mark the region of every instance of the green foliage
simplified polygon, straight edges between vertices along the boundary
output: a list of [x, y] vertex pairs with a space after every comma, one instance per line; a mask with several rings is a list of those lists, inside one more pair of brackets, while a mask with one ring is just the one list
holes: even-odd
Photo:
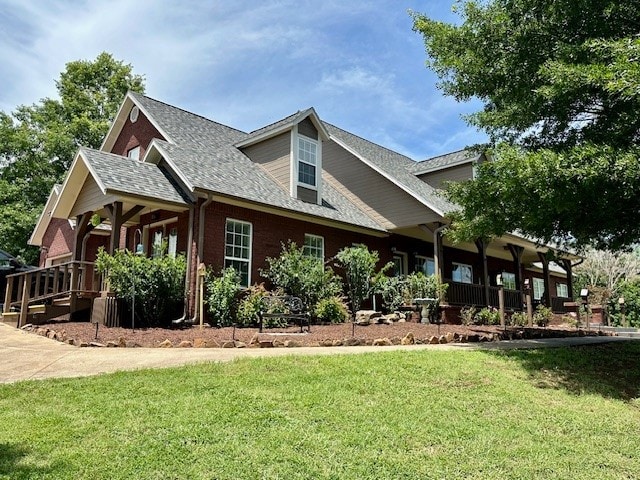
[[526, 312], [513, 312], [511, 315], [509, 320], [511, 325], [516, 326], [522, 327], [528, 325], [528, 320]]
[[267, 257], [268, 268], [261, 270], [261, 275], [270, 280], [273, 285], [281, 289], [287, 294], [299, 297], [303, 301], [305, 308], [312, 310], [319, 300], [341, 294], [341, 285], [340, 280], [330, 268], [325, 268], [322, 262], [316, 258], [305, 256], [302, 249], [293, 242], [289, 242], [285, 247], [283, 243], [281, 255], [277, 258]]
[[381, 294], [383, 307], [389, 312], [396, 312], [404, 302], [404, 297], [403, 293], [405, 288], [405, 280], [398, 276], [389, 276], [383, 275], [375, 282], [375, 292]]
[[97, 254], [96, 267], [99, 273], [103, 275], [118, 298], [122, 298], [131, 302], [135, 299], [136, 326], [144, 327], [169, 326], [172, 320], [179, 316], [184, 299], [184, 285], [186, 269], [186, 259], [182, 256], [171, 257], [166, 255], [155, 258], [150, 258], [136, 255], [128, 251], [118, 251], [113, 255], [109, 255], [103, 248]]
[[249, 287], [245, 293], [244, 297], [239, 302], [236, 315], [237, 325], [245, 327], [254, 326], [259, 323], [259, 312], [264, 309], [264, 298], [269, 294], [262, 284]]
[[345, 281], [347, 288], [347, 294], [351, 304], [353, 316], [359, 310], [363, 302], [372, 292], [374, 287], [386, 270], [392, 267], [391, 261], [376, 273], [375, 269], [379, 259], [379, 255], [377, 251], [370, 252], [365, 245], [358, 245], [341, 249], [335, 257], [344, 272]]
[[314, 316], [323, 322], [338, 323], [343, 323], [349, 319], [349, 313], [348, 308], [344, 301], [341, 297], [334, 296], [322, 299], [316, 305], [314, 312]]
[[[637, 61], [640, 50], [637, 26], [640, 22], [640, 9], [636, 2], [612, 2], [560, 0], [490, 0], [483, 2], [464, 0], [455, 7], [463, 21], [449, 25], [414, 13], [414, 29], [423, 35], [429, 60], [427, 65], [438, 75], [443, 92], [459, 101], [480, 99], [484, 105], [483, 110], [466, 117], [470, 124], [486, 131], [490, 138], [492, 161], [481, 164], [476, 180], [451, 188], [449, 196], [464, 208], [454, 218], [454, 234], [460, 239], [497, 235], [517, 229], [543, 240], [557, 239], [569, 244], [585, 245], [590, 244], [616, 249], [631, 245], [640, 238], [640, 188], [637, 139], [640, 128], [640, 67]], [[584, 220], [584, 211], [589, 213], [589, 221]]]
[[459, 316], [462, 324], [466, 326], [472, 325], [475, 323], [475, 319], [477, 311], [475, 307], [469, 306], [471, 307], [465, 307], [461, 308]]
[[[625, 281], [621, 283], [617, 291], [617, 295], [611, 298], [608, 305], [610, 322], [614, 325], [640, 328], [640, 279], [636, 279], [632, 281]], [[623, 321], [622, 306], [619, 302], [620, 296], [624, 298], [624, 319]]]
[[76, 61], [68, 63], [56, 83], [59, 99], [44, 98], [38, 104], [18, 106], [11, 114], [0, 112], [0, 248], [33, 263], [39, 258], [37, 249], [26, 244], [54, 184], [61, 182], [79, 146], [99, 148], [123, 98], [128, 90], [142, 93], [144, 89], [144, 78], [132, 73], [132, 66], [116, 60], [109, 53], [102, 53], [93, 61]]
[[553, 318], [553, 313], [551, 308], [545, 306], [540, 304], [538, 305], [533, 313], [533, 322], [538, 326], [542, 327], [546, 327], [550, 322]]
[[433, 298], [439, 301], [443, 300], [447, 290], [448, 284], [440, 282], [439, 277], [435, 275], [426, 275], [421, 272], [414, 272], [406, 276], [404, 294], [405, 302], [412, 304], [414, 299], [419, 298]]
[[499, 310], [493, 307], [484, 307], [477, 312], [474, 317], [474, 324], [479, 325], [500, 325], [500, 315]]
[[220, 276], [215, 276], [212, 272], [208, 272], [206, 282], [207, 291], [206, 302], [212, 326], [221, 327], [232, 325], [236, 319], [236, 310], [238, 303], [238, 296], [241, 289], [240, 278], [237, 272], [231, 267], [221, 270]]

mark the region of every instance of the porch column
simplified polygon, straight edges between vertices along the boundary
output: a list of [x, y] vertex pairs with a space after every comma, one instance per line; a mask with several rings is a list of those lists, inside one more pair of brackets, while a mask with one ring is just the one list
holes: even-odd
[[545, 306], [551, 308], [551, 297], [550, 282], [549, 261], [545, 253], [538, 252], [538, 256], [542, 264], [543, 269], [544, 291], [543, 299]]
[[442, 231], [446, 225], [437, 221], [435, 224], [435, 228], [430, 227], [425, 224], [420, 224], [419, 227], [424, 231], [432, 234], [433, 238], [434, 258], [434, 268], [435, 274], [439, 276], [440, 281], [444, 281], [444, 270], [443, 247], [443, 236]]
[[520, 295], [522, 300], [522, 305], [526, 304], [525, 292], [523, 287], [522, 262], [522, 258], [524, 251], [524, 247], [511, 244], [506, 245], [512, 256], [515, 273], [516, 289], [520, 291]]
[[489, 282], [488, 265], [486, 252], [489, 241], [485, 239], [478, 239], [474, 242], [479, 252], [482, 268], [482, 276], [481, 283], [484, 287], [485, 303], [488, 307], [490, 302], [489, 287]]
[[113, 255], [118, 247], [120, 238], [120, 230], [123, 225], [137, 214], [143, 210], [145, 206], [137, 205], [124, 214], [122, 208], [123, 207], [122, 202], [116, 200], [116, 202], [104, 206], [111, 224], [111, 233], [109, 249], [109, 254]]
[[562, 259], [558, 262], [560, 262], [560, 266], [566, 271], [567, 277], [567, 289], [568, 293], [567, 294], [569, 298], [573, 299], [573, 285], [572, 268], [573, 266], [570, 259]]
[[84, 260], [84, 248], [83, 250], [85, 236], [93, 229], [93, 225], [89, 224], [93, 214], [92, 210], [77, 216], [76, 219], [76, 223], [74, 239], [73, 258], [74, 261], [80, 261]]

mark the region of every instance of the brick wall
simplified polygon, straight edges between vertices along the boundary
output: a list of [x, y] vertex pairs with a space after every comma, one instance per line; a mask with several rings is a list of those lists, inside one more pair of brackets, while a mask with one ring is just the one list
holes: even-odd
[[52, 258], [71, 253], [74, 245], [74, 233], [68, 221], [63, 219], [52, 218], [43, 237], [42, 246], [47, 248], [42, 248], [40, 254], [39, 266], [44, 268], [47, 258]]
[[141, 111], [135, 123], [131, 123], [128, 117], [111, 151], [111, 153], [127, 156], [127, 152], [132, 148], [140, 145], [140, 158], [143, 157], [148, 146], [152, 139], [156, 138], [165, 140], [164, 138]]

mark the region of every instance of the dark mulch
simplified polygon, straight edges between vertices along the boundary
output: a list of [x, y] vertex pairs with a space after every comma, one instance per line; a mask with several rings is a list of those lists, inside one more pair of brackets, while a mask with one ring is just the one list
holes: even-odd
[[[412, 333], [417, 343], [435, 342], [432, 337], [444, 337], [447, 333], [456, 334], [456, 341], [489, 341], [498, 336], [502, 338], [513, 338], [549, 336], [564, 336], [576, 334], [576, 330], [558, 327], [543, 329], [528, 329], [526, 333], [521, 329], [507, 330], [506, 335], [503, 328], [496, 326], [481, 326], [443, 325], [439, 327], [435, 325], [406, 322], [389, 325], [379, 324], [355, 327], [355, 335], [352, 336], [352, 324], [322, 325], [311, 325], [311, 332], [300, 334], [299, 326], [282, 329], [269, 329], [259, 336], [260, 340], [277, 340], [283, 343], [288, 340], [300, 346], [317, 346], [343, 342], [347, 339], [358, 338], [361, 344], [370, 344], [377, 339], [387, 338], [394, 343], [399, 343], [408, 333]], [[258, 328], [238, 328], [234, 331], [233, 327], [217, 328], [196, 326], [179, 329], [152, 328], [131, 330], [127, 328], [99, 326], [96, 339], [96, 325], [86, 322], [53, 321], [32, 331], [45, 335], [49, 331], [57, 332], [56, 338], [62, 341], [74, 340], [74, 344], [97, 342], [105, 345], [109, 342], [114, 342], [120, 345], [151, 347], [156, 347], [168, 339], [175, 347], [184, 340], [202, 345], [204, 340], [208, 346], [220, 346], [235, 339], [248, 345], [258, 332]]]

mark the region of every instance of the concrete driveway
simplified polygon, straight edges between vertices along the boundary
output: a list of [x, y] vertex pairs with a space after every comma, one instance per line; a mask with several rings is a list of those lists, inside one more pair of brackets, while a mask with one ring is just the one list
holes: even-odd
[[527, 340], [507, 341], [488, 343], [372, 347], [368, 346], [346, 347], [327, 347], [216, 349], [174, 348], [170, 349], [154, 348], [80, 348], [16, 329], [8, 325], [0, 323], [0, 383], [10, 383], [24, 380], [87, 376], [118, 371], [168, 367], [207, 362], [219, 362], [230, 361], [238, 358], [267, 357], [294, 355], [314, 355], [351, 354], [397, 350], [413, 351], [417, 350], [490, 349], [539, 348], [602, 343], [616, 341], [635, 341], [629, 338], [617, 337], [581, 337], [561, 339]]

